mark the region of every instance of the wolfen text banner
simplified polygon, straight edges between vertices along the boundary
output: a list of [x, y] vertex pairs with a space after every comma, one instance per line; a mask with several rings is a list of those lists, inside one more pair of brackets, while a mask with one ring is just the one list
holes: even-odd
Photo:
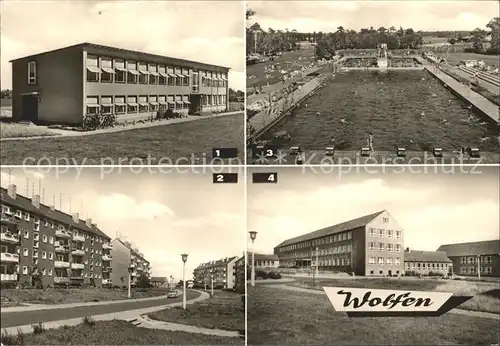
[[346, 312], [349, 317], [385, 317], [408, 316], [419, 317], [440, 316], [468, 300], [473, 296], [456, 296], [452, 293], [444, 292], [438, 292], [399, 290], [371, 289], [365, 288], [328, 287], [323, 288], [333, 306], [336, 311]]

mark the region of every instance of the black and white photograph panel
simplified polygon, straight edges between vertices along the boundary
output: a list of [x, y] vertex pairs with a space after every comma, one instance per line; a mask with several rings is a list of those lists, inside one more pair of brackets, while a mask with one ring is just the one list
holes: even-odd
[[[245, 207], [243, 179], [237, 180], [238, 173], [227, 171], [165, 171], [86, 168], [82, 167], [65, 169], [42, 170], [15, 168], [1, 170], [1, 345], [245, 345], [245, 314], [244, 310], [245, 280], [244, 252], [245, 236]], [[222, 176], [225, 183], [216, 182]]]
[[343, 169], [321, 172], [295, 167], [275, 167], [271, 170], [260, 167], [249, 168], [247, 205], [248, 247], [247, 333], [249, 345], [494, 345], [499, 343], [500, 295], [499, 168], [490, 166], [468, 171], [447, 167], [448, 171], [411, 171], [393, 168], [350, 171]]
[[246, 43], [247, 150], [248, 162], [256, 165], [271, 164], [299, 165], [310, 164], [459, 164], [465, 162], [500, 163], [499, 95], [500, 85], [499, 63], [500, 7], [498, 1], [458, 1], [249, 1], [246, 10]]
[[1, 163], [13, 165], [181, 165], [243, 164], [245, 127], [244, 112], [244, 1], [173, 1], [122, 0], [106, 1], [84, 0], [58, 1], [13, 1], [2, 1], [1, 80]]

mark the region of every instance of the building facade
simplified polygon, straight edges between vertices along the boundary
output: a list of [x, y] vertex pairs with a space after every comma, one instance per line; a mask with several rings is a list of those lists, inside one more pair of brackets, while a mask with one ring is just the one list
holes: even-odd
[[416, 275], [440, 275], [447, 276], [453, 274], [453, 268], [452, 261], [447, 257], [446, 252], [440, 251], [418, 251], [407, 248], [404, 253], [405, 275], [411, 276]]
[[[255, 267], [257, 269], [267, 269], [278, 268], [279, 266], [279, 257], [275, 254], [260, 254], [254, 253]], [[247, 253], [248, 265], [252, 265], [252, 253], [250, 252], [251, 253]]]
[[452, 261], [454, 274], [462, 276], [485, 276], [500, 277], [500, 239], [494, 239], [496, 240], [475, 242], [451, 244], [442, 245], [437, 249], [446, 253], [448, 258]]
[[89, 219], [82, 221], [77, 213], [70, 215], [58, 210], [53, 206], [46, 206], [40, 202], [40, 196], [34, 195], [30, 198], [18, 195], [16, 185], [9, 185], [7, 189], [1, 189], [1, 278], [2, 284], [23, 285], [32, 285], [35, 277], [39, 277], [44, 286], [70, 285], [75, 286], [86, 284], [92, 284], [99, 286], [107, 284], [110, 274], [109, 270], [111, 259], [109, 255], [109, 244], [110, 238], [104, 233]]
[[41, 123], [81, 124], [85, 114], [115, 114], [120, 121], [145, 119], [167, 109], [184, 114], [201, 114], [205, 112], [222, 112], [228, 110], [228, 76], [229, 68], [208, 64], [89, 43], [84, 43], [13, 60], [12, 61], [12, 108], [14, 120]]
[[356, 275], [379, 276], [398, 276], [404, 274], [403, 243], [404, 245], [403, 230], [397, 222], [386, 210], [372, 214], [286, 240], [274, 248], [274, 252], [279, 258], [279, 267], [290, 268], [307, 268], [316, 267], [316, 257], [318, 269], [324, 271], [340, 271], [352, 273]]
[[203, 286], [211, 287], [212, 274], [213, 276], [213, 282], [214, 288], [223, 289], [233, 289], [236, 281], [236, 269], [235, 264], [238, 258], [237, 256], [226, 258], [201, 264], [193, 271], [194, 284], [199, 287], [205, 287]]
[[133, 288], [138, 284], [140, 277], [144, 275], [150, 281], [152, 271], [150, 263], [129, 244], [117, 238], [111, 242], [112, 248], [111, 254], [113, 258], [111, 273], [111, 283], [113, 286], [128, 287], [129, 279], [130, 277], [130, 283]]

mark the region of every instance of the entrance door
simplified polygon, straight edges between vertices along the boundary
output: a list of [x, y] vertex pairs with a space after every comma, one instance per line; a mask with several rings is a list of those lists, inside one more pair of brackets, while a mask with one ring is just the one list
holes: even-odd
[[392, 277], [392, 270], [389, 270], [388, 272], [388, 276], [391, 277]]
[[190, 97], [190, 101], [191, 103], [189, 107], [189, 114], [194, 115], [198, 115], [201, 113], [202, 109], [202, 98], [200, 94], [191, 94]]
[[36, 123], [38, 120], [38, 97], [33, 95], [23, 95], [22, 98], [22, 120], [24, 121], [28, 121]]

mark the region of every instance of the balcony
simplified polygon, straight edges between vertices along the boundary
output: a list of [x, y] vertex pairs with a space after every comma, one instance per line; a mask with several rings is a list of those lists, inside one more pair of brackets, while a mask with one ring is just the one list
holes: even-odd
[[71, 238], [71, 232], [61, 229], [59, 229], [55, 231], [55, 236], [58, 238], [64, 238], [66, 239]]
[[137, 276], [137, 272], [135, 271], [131, 273], [132, 278], [133, 277], [136, 277]]
[[84, 279], [83, 275], [73, 275], [72, 277], [71, 275], [71, 280], [84, 280]]
[[72, 253], [72, 255], [77, 256], [83, 256], [85, 253], [85, 251], [81, 249], [73, 248]]
[[68, 277], [54, 277], [54, 283], [68, 283], [70, 282], [70, 278]]
[[112, 256], [110, 255], [109, 255], [106, 254], [102, 256], [102, 260], [105, 261], [110, 261], [112, 260]]
[[111, 280], [106, 279], [102, 279], [102, 285], [111, 284]]
[[0, 281], [4, 282], [5, 281], [17, 281], [18, 279], [18, 275], [16, 274], [0, 274]]
[[55, 268], [68, 268], [70, 267], [70, 263], [66, 261], [55, 261], [54, 264]]
[[111, 267], [102, 267], [102, 272], [105, 273], [111, 272]]
[[69, 246], [67, 245], [61, 245], [56, 242], [55, 247], [55, 252], [58, 253], [68, 253], [69, 251]]
[[135, 263], [131, 263], [130, 266], [132, 268], [136, 268], [136, 264]]
[[10, 213], [1, 213], [1, 220], [0, 218], [1, 223], [10, 224], [17, 224], [19, 223], [17, 219]]
[[82, 263], [71, 263], [71, 268], [74, 269], [84, 269], [84, 264]]
[[72, 238], [73, 241], [78, 242], [85, 242], [85, 237], [82, 235], [80, 235], [74, 234]]
[[3, 243], [7, 243], [16, 244], [18, 243], [20, 239], [18, 235], [16, 234], [11, 233], [7, 232], [3, 232], [2, 234], [1, 232], [0, 241]]
[[19, 256], [18, 254], [6, 253], [2, 252], [1, 255], [1, 259], [0, 257], [1, 262], [18, 263], [19, 263]]
[[106, 250], [112, 250], [113, 248], [113, 246], [112, 245], [108, 243], [104, 243], [102, 246], [103, 249]]

